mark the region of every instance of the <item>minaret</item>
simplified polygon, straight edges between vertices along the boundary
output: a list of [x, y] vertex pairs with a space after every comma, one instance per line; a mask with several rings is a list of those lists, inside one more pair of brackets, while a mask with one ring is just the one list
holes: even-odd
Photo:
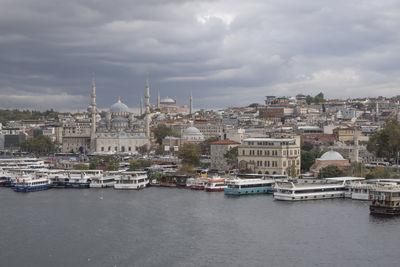
[[190, 109], [189, 114], [192, 115], [193, 113], [193, 102], [192, 93], [190, 93]]
[[150, 139], [150, 93], [149, 82], [147, 78], [146, 83], [145, 101], [145, 115], [146, 113], [145, 120], [145, 131], [146, 137]]
[[143, 109], [142, 111], [143, 107], [143, 100], [141, 96], [140, 99], [140, 116], [144, 115], [143, 114]]
[[158, 90], [157, 101], [157, 108], [160, 109], [160, 93]]
[[94, 152], [96, 149], [96, 92], [95, 81], [95, 77], [93, 76], [92, 82], [91, 105], [92, 121], [90, 139], [90, 148], [91, 152]]
[[358, 135], [358, 131], [357, 127], [355, 127], [354, 132], [354, 156], [353, 154], [354, 158], [354, 162], [358, 162], [359, 158], [359, 146]]

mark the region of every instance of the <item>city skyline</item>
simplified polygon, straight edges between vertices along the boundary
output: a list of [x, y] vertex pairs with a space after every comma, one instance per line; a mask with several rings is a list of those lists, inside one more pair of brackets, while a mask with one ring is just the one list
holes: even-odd
[[111, 3], [96, 3], [92, 1], [79, 1], [56, 3], [46, 0], [30, 1], [2, 1], [4, 7], [0, 12], [0, 65], [2, 69], [0, 76], [0, 108], [75, 110], [83, 109], [89, 105], [92, 73], [96, 72], [97, 106], [104, 110], [119, 98], [131, 108], [139, 109], [140, 97], [144, 98], [146, 79], [149, 73], [151, 102], [155, 103], [158, 90], [162, 97], [169, 96], [177, 100], [179, 105], [189, 105], [189, 94], [193, 94], [194, 108], [221, 108], [229, 106], [243, 106], [254, 102], [263, 103], [265, 95], [294, 96], [299, 93], [315, 95], [322, 91], [327, 98], [394, 96], [399, 94], [398, 52], [400, 45], [397, 30], [400, 4], [394, 1], [390, 2], [340, 1], [334, 2], [308, 1], [300, 3], [293, 1], [265, 2], [257, 1], [167, 1], [118, 1]]

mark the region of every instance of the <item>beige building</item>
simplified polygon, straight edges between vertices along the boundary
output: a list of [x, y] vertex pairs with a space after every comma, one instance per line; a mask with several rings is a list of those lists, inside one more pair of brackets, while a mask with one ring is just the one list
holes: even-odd
[[119, 153], [129, 153], [136, 152], [138, 148], [144, 145], [148, 145], [148, 138], [145, 136], [132, 135], [128, 133], [122, 131], [118, 133], [105, 135], [101, 135], [96, 138], [96, 152]]
[[227, 163], [227, 162], [224, 156], [227, 151], [234, 147], [236, 147], [241, 144], [240, 143], [230, 140], [222, 140], [211, 143], [211, 147], [210, 151], [211, 157], [211, 167], [209, 167], [213, 170], [223, 171], [228, 170], [233, 167]]
[[335, 151], [329, 151], [324, 153], [321, 157], [316, 159], [315, 163], [310, 167], [310, 171], [315, 177], [318, 176], [320, 170], [328, 166], [335, 166], [341, 171], [345, 170], [351, 166], [351, 165], [348, 160], [343, 158], [343, 156], [339, 153]]
[[296, 169], [296, 176], [300, 176], [300, 166], [301, 162], [300, 153], [300, 136], [296, 136], [292, 138], [252, 138], [244, 139], [238, 150], [238, 160], [240, 169], [251, 169], [253, 172], [263, 174], [272, 174], [287, 175], [287, 168], [294, 165]]

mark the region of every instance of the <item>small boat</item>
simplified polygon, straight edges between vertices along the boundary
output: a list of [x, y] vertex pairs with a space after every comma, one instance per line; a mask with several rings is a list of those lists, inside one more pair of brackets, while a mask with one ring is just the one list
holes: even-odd
[[274, 188], [275, 181], [273, 180], [255, 179], [239, 179], [235, 180], [232, 180], [232, 181], [228, 183], [227, 188], [224, 189], [224, 194], [229, 195], [238, 195], [259, 194], [264, 194], [271, 193], [274, 191], [273, 186]]
[[149, 179], [147, 173], [143, 171], [132, 171], [130, 172], [122, 172], [120, 176], [115, 179], [114, 189], [142, 189], [146, 187], [149, 183]]
[[206, 185], [207, 184], [209, 179], [205, 178], [201, 178], [197, 177], [199, 178], [191, 178], [187, 179], [185, 188], [195, 190], [204, 190]]
[[218, 177], [214, 177], [210, 179], [209, 179], [205, 186], [205, 191], [210, 192], [214, 192], [225, 191], [223, 190], [229, 186], [226, 183], [224, 178]]
[[370, 213], [380, 215], [400, 215], [400, 188], [397, 184], [393, 183], [394, 184], [384, 184], [378, 185], [375, 189], [371, 191], [370, 198], [372, 202], [370, 206]]
[[25, 174], [18, 178], [17, 177], [17, 181], [13, 188], [14, 191], [19, 192], [27, 192], [45, 190], [50, 188], [51, 186], [51, 180], [45, 177], [39, 177], [37, 178], [30, 174]]

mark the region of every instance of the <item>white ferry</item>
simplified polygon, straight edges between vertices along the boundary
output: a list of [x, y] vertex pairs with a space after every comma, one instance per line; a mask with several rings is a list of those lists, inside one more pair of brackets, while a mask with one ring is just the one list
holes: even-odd
[[121, 175], [119, 171], [111, 171], [103, 173], [103, 176], [99, 178], [94, 178], [92, 179], [90, 184], [90, 188], [103, 188], [114, 187], [114, 186], [116, 179], [119, 179]]
[[336, 183], [323, 183], [319, 184], [315, 183], [310, 184], [308, 183], [296, 184], [292, 182], [284, 182], [280, 183], [276, 183], [275, 188], [276, 192], [274, 192], [274, 199], [279, 200], [292, 201], [307, 200], [322, 199], [341, 198], [345, 198], [345, 191], [346, 191], [344, 182], [340, 184]]
[[209, 180], [208, 178], [201, 178], [197, 177], [199, 178], [189, 178], [186, 180], [186, 184], [185, 188], [189, 189], [198, 190], [204, 190], [205, 187]]
[[44, 176], [37, 178], [30, 174], [25, 174], [18, 178], [13, 188], [14, 191], [19, 192], [24, 192], [37, 191], [49, 189], [51, 187], [51, 183], [50, 179], [49, 179]]
[[120, 177], [116, 179], [114, 186], [114, 189], [141, 189], [146, 187], [149, 183], [149, 179], [146, 172], [142, 171], [133, 171], [131, 172], [125, 172], [121, 173]]
[[377, 185], [366, 183], [356, 182], [358, 183], [351, 183], [350, 185], [346, 185], [346, 188], [345, 197], [357, 200], [369, 200], [371, 191], [375, 189]]
[[0, 168], [0, 187], [3, 187], [10, 186], [11, 182], [12, 175], [7, 171]]
[[228, 187], [224, 189], [224, 194], [229, 195], [240, 195], [257, 194], [261, 194], [272, 193], [274, 190], [274, 186], [275, 182], [274, 180], [256, 179], [238, 179], [236, 180], [232, 180], [232, 181], [228, 183]]
[[210, 192], [214, 192], [225, 191], [223, 190], [229, 186], [226, 183], [224, 178], [218, 177], [214, 177], [210, 179], [209, 179], [204, 188], [205, 188], [205, 191]]
[[91, 180], [91, 176], [90, 176], [84, 171], [76, 170], [72, 170], [67, 173], [68, 177], [66, 180], [66, 182], [65, 187], [70, 188], [89, 188], [89, 187]]

